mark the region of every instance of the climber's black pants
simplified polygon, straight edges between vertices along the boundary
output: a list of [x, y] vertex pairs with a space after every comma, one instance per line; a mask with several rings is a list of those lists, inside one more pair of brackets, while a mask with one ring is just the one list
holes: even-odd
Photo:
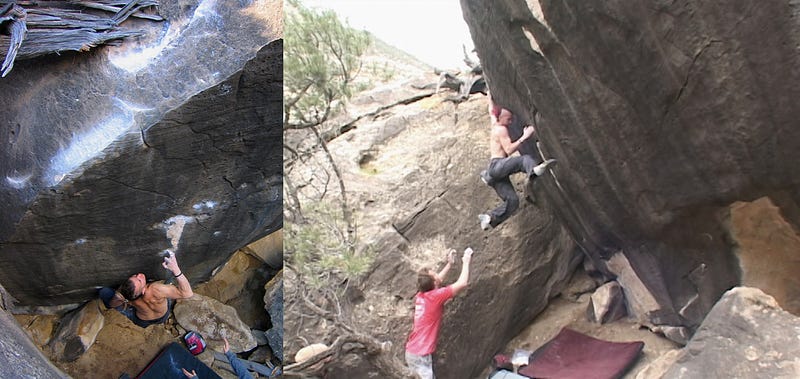
[[492, 180], [489, 185], [493, 187], [497, 194], [504, 202], [489, 212], [491, 219], [491, 226], [495, 227], [511, 216], [519, 208], [519, 199], [513, 186], [509, 178], [513, 173], [525, 173], [531, 178], [535, 177], [533, 169], [537, 164], [534, 158], [528, 155], [517, 156], [502, 158], [492, 158], [487, 171]]

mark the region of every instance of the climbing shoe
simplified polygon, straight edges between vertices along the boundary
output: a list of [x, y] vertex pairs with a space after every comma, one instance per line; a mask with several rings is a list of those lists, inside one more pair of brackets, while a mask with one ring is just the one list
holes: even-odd
[[491, 218], [489, 215], [485, 214], [481, 214], [477, 217], [479, 217], [480, 225], [483, 231], [484, 230], [488, 230], [490, 226]]
[[533, 172], [534, 176], [541, 176], [546, 171], [548, 167], [555, 164], [556, 163], [556, 159], [547, 159], [547, 160], [540, 164], [534, 167]]
[[489, 175], [488, 170], [484, 170], [480, 172], [480, 177], [483, 182], [487, 185], [491, 185], [493, 181], [491, 176]]

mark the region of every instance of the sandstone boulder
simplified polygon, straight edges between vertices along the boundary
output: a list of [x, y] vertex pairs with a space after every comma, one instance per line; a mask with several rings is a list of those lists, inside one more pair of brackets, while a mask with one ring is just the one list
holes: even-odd
[[61, 319], [59, 326], [50, 344], [51, 353], [58, 361], [71, 362], [77, 359], [91, 347], [101, 329], [103, 328], [105, 320], [100, 307], [100, 300], [94, 300], [75, 311], [71, 312]]
[[731, 236], [736, 246], [735, 251], [742, 275], [742, 286], [756, 287], [773, 297], [783, 309], [800, 317], [800, 278], [797, 274], [800, 270], [800, 236], [791, 224], [791, 210], [782, 210], [771, 198], [764, 197], [751, 202], [737, 202], [730, 207]]
[[683, 350], [682, 355], [667, 371], [663, 378], [694, 378], [699, 373], [713, 373], [715, 377], [738, 378], [793, 378], [800, 377], [800, 342], [800, 319], [780, 308], [774, 298], [755, 288], [737, 287], [725, 293], [718, 303], [714, 306], [695, 334]]
[[[329, 145], [348, 183], [349, 197], [362, 206], [357, 216], [360, 234], [376, 253], [374, 266], [342, 297], [342, 314], [359, 330], [367, 331], [380, 343], [385, 345], [389, 356], [402, 357], [411, 322], [417, 270], [423, 267], [441, 268], [447, 249], [454, 248], [460, 252], [469, 245], [475, 250], [472, 262], [474, 268], [468, 289], [447, 305], [436, 359], [437, 375], [444, 377], [477, 377], [485, 367], [485, 359], [464, 360], [460, 357], [491, 357], [523, 329], [546, 307], [549, 300], [562, 292], [582, 257], [571, 236], [550, 211], [553, 204], [545, 197], [534, 203], [527, 200], [529, 193], [542, 190], [540, 185], [526, 186], [524, 178], [514, 177], [514, 184], [521, 194], [521, 208], [513, 217], [496, 229], [484, 233], [478, 225], [477, 215], [497, 205], [499, 200], [493, 190], [480, 181], [478, 174], [488, 163], [488, 120], [485, 97], [478, 95], [455, 106], [437, 97], [395, 107], [357, 123], [357, 131], [331, 141]], [[301, 294], [293, 278], [286, 280], [286, 309], [284, 347], [287, 356], [292, 356], [309, 341], [329, 341], [339, 332], [336, 325], [327, 320], [303, 318]], [[338, 372], [378, 372], [369, 362], [352, 355], [330, 364]], [[360, 167], [358, 157], [370, 150], [369, 171]], [[456, 280], [460, 266], [457, 262], [444, 282], [450, 283]]]
[[625, 299], [621, 286], [617, 282], [613, 281], [600, 286], [592, 295], [587, 309], [587, 314], [592, 321], [602, 324], [614, 321], [627, 315]]
[[235, 309], [216, 300], [196, 293], [192, 298], [179, 300], [174, 307], [174, 314], [177, 321], [184, 329], [200, 333], [206, 340], [221, 340], [224, 336], [229, 342], [231, 351], [238, 352], [248, 351], [258, 346], [251, 333], [249, 328], [238, 316]]
[[257, 258], [245, 253], [245, 249], [239, 249], [225, 265], [218, 269], [211, 280], [197, 286], [196, 293], [212, 298], [235, 308], [241, 320], [250, 327], [263, 329], [268, 327], [268, 318], [263, 301], [264, 290], [263, 286], [269, 277], [269, 271], [267, 265]]
[[258, 258], [271, 267], [277, 269], [281, 268], [283, 265], [283, 234], [282, 229], [280, 229], [252, 243], [243, 249], [246, 252]]
[[35, 344], [41, 348], [48, 344], [53, 334], [53, 332], [59, 320], [59, 315], [14, 315], [15, 318], [25, 331], [31, 338]]

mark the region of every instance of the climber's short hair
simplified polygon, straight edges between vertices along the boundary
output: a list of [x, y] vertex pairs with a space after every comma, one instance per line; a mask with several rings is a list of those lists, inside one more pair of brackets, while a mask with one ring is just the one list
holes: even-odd
[[120, 294], [126, 299], [132, 301], [138, 299], [141, 295], [136, 296], [135, 294], [136, 288], [135, 284], [133, 280], [129, 278], [119, 289]]
[[432, 290], [436, 287], [435, 279], [433, 275], [431, 270], [427, 268], [422, 268], [418, 273], [418, 291], [424, 293]]

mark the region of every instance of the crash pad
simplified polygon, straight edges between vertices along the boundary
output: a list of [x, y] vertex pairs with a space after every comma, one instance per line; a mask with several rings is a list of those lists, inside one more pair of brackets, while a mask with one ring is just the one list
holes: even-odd
[[176, 342], [173, 342], [162, 349], [159, 353], [135, 379], [187, 379], [181, 370], [184, 368], [191, 373], [193, 369], [199, 378], [208, 379], [220, 379], [222, 378], [206, 365], [189, 352], [184, 346]]
[[602, 379], [611, 379], [621, 377], [639, 357], [644, 345], [642, 341], [628, 342], [613, 342], [597, 339], [567, 328], [563, 328], [556, 337], [534, 352], [529, 359], [529, 364], [519, 370], [519, 374], [532, 378], [583, 379], [587, 378]]

